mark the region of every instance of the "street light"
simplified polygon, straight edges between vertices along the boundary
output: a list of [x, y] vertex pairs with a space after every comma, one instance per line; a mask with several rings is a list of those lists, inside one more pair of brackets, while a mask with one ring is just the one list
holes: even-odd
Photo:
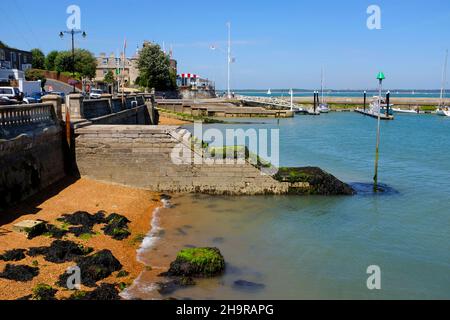
[[385, 78], [385, 76], [383, 72], [379, 72], [377, 76], [377, 78], [379, 81], [379, 89], [378, 106], [379, 110], [378, 111], [378, 116], [377, 133], [376, 152], [375, 165], [374, 186], [374, 193], [378, 192], [378, 166], [379, 154], [380, 134], [381, 110], [381, 102], [382, 86], [382, 82]]
[[[77, 34], [81, 34], [84, 39], [85, 37], [86, 39], [87, 35], [85, 31], [71, 29], [70, 31], [61, 31], [59, 34], [60, 38], [62, 39], [64, 36], [64, 34], [69, 34], [71, 35], [72, 55], [72, 75], [74, 79], [75, 77], [75, 55], [74, 36]], [[75, 87], [75, 83], [73, 83], [73, 93], [76, 93]]]
[[235, 58], [232, 57], [231, 46], [231, 23], [227, 21], [226, 27], [227, 25], [228, 31], [227, 52], [223, 52], [225, 51], [219, 47], [213, 45], [209, 47], [211, 48], [209, 49], [214, 50], [219, 49], [221, 52], [226, 53], [227, 57], [227, 95], [230, 100], [231, 96], [231, 90], [230, 86], [231, 72], [231, 64], [235, 62]]

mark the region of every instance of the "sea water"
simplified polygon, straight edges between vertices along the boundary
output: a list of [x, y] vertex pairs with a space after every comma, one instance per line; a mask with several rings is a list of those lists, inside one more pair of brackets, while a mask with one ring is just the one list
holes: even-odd
[[[362, 190], [357, 196], [281, 196], [229, 197], [198, 195], [179, 195], [172, 199], [173, 208], [160, 209], [161, 228], [167, 227], [153, 248], [141, 253], [149, 262], [162, 259], [167, 263], [174, 259], [177, 251], [183, 247], [202, 246], [214, 246], [220, 249], [227, 263], [226, 273], [219, 278], [198, 280], [197, 285], [173, 292], [170, 297], [199, 299], [450, 299], [450, 119], [431, 115], [397, 115], [395, 121], [382, 122], [379, 180], [391, 188], [389, 194], [377, 195]], [[318, 166], [349, 183], [371, 184], [374, 170], [376, 120], [354, 113], [329, 113], [317, 117], [299, 116], [291, 119], [259, 120], [254, 124], [220, 124], [208, 125], [223, 130], [228, 127], [253, 128], [280, 128], [280, 161], [283, 166]], [[158, 294], [145, 271], [130, 295], [146, 299], [166, 297]], [[381, 273], [381, 290], [368, 290], [367, 283], [369, 266], [379, 266]], [[238, 280], [250, 281], [254, 286], [240, 286]]]

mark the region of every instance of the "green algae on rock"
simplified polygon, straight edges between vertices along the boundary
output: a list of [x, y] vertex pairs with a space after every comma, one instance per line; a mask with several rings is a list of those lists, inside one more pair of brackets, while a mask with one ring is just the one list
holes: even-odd
[[341, 181], [332, 175], [317, 167], [283, 167], [278, 169], [278, 172], [272, 177], [281, 182], [287, 182], [293, 185], [288, 190], [293, 194], [327, 195], [352, 195], [356, 193], [349, 185]]
[[34, 288], [33, 289], [32, 300], [56, 300], [55, 295], [57, 291], [57, 290], [46, 284], [39, 284]]
[[162, 274], [163, 276], [208, 277], [212, 277], [223, 273], [225, 266], [225, 261], [219, 249], [215, 248], [185, 248], [178, 253], [175, 261], [171, 263], [169, 270], [166, 273]]

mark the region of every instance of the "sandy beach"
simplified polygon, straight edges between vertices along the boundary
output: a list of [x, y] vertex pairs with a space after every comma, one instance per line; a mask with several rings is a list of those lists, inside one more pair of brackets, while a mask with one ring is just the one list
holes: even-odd
[[175, 117], [171, 118], [164, 116], [160, 116], [159, 121], [159, 125], [178, 125], [189, 124], [192, 123], [187, 121], [176, 119]]
[[[0, 218], [0, 233], [1, 249], [0, 254], [10, 249], [27, 249], [33, 247], [48, 246], [55, 240], [45, 236], [39, 236], [29, 241], [24, 234], [12, 231], [14, 224], [24, 220], [35, 220], [40, 219], [58, 225], [56, 219], [65, 213], [73, 213], [77, 211], [86, 211], [92, 214], [102, 210], [108, 214], [117, 213], [126, 217], [131, 221], [129, 227], [131, 234], [127, 239], [121, 241], [115, 240], [101, 232], [99, 225], [95, 226], [96, 235], [88, 239], [83, 240], [72, 235], [67, 236], [63, 240], [70, 240], [92, 248], [96, 251], [108, 248], [123, 266], [123, 270], [129, 272], [129, 276], [118, 278], [116, 272], [102, 282], [109, 283], [124, 283], [129, 286], [146, 266], [136, 260], [136, 251], [146, 233], [150, 230], [153, 210], [160, 206], [159, 195], [148, 191], [113, 185], [106, 184], [83, 178], [78, 180], [64, 180], [18, 206], [1, 213]], [[56, 297], [61, 298], [68, 297], [71, 293], [55, 286], [59, 276], [69, 267], [74, 265], [74, 262], [55, 264], [45, 261], [42, 256], [34, 257], [27, 257], [23, 260], [9, 263], [25, 265], [34, 265], [39, 267], [39, 275], [29, 282], [19, 282], [0, 278], [0, 299], [5, 300], [17, 299], [29, 295], [35, 286], [42, 283], [50, 285], [59, 290]], [[6, 262], [0, 260], [0, 270], [4, 269]]]

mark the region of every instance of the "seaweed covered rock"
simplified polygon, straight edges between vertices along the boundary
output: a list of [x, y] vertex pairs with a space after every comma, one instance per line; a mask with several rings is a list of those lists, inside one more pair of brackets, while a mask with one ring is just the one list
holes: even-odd
[[97, 212], [96, 214], [92, 215], [87, 212], [83, 211], [78, 211], [72, 214], [65, 214], [60, 218], [56, 220], [72, 225], [76, 225], [87, 226], [92, 228], [95, 224], [100, 224], [105, 222], [105, 213], [102, 211]]
[[82, 291], [77, 291], [70, 296], [68, 300], [98, 300], [102, 301], [115, 300], [120, 300], [119, 292], [115, 285], [111, 284], [102, 283], [99, 287], [94, 290], [90, 292]]
[[353, 195], [355, 192], [352, 187], [319, 168], [315, 167], [301, 167], [297, 168], [279, 168], [278, 172], [272, 177], [281, 182], [287, 182], [291, 184], [289, 191], [294, 194], [328, 195]]
[[0, 256], [0, 260], [7, 261], [19, 261], [25, 259], [26, 256], [25, 255], [26, 250], [24, 249], [15, 249], [7, 251], [1, 255]]
[[251, 291], [256, 291], [261, 290], [265, 288], [265, 285], [260, 283], [255, 283], [250, 281], [242, 280], [235, 280], [232, 287], [238, 290]]
[[47, 224], [46, 226], [47, 230], [45, 234], [46, 235], [52, 238], [58, 239], [62, 239], [63, 237], [67, 235], [68, 231], [63, 229], [61, 229], [52, 224]]
[[33, 289], [32, 300], [56, 300], [55, 295], [57, 292], [57, 290], [46, 284], [39, 284], [34, 288]]
[[39, 274], [39, 268], [35, 267], [31, 267], [26, 265], [17, 265], [7, 264], [5, 267], [4, 271], [0, 274], [0, 278], [22, 282], [26, 282], [30, 281]]
[[131, 234], [128, 228], [128, 223], [130, 223], [130, 220], [123, 216], [115, 213], [113, 213], [106, 218], [106, 226], [102, 228], [105, 234], [111, 236], [113, 239], [118, 240], [122, 240], [128, 238]]
[[34, 257], [34, 256], [43, 255], [45, 260], [49, 262], [56, 263], [62, 263], [70, 261], [74, 261], [77, 257], [84, 256], [92, 252], [93, 250], [92, 248], [88, 248], [74, 242], [70, 241], [55, 240], [49, 247], [40, 247], [30, 248], [27, 255]]
[[215, 248], [185, 248], [178, 253], [175, 261], [171, 263], [169, 270], [165, 273], [161, 274], [163, 276], [172, 276], [195, 277], [212, 277], [221, 274], [225, 269], [225, 261], [219, 249]]
[[[95, 287], [97, 282], [110, 276], [113, 272], [118, 271], [122, 269], [122, 265], [114, 256], [109, 250], [103, 250], [89, 256], [83, 257], [76, 259], [77, 265], [81, 271], [81, 283], [88, 287]], [[67, 287], [67, 280], [70, 275], [67, 273], [63, 273], [59, 278], [58, 285], [62, 287]]]
[[192, 278], [188, 277], [181, 277], [174, 279], [167, 282], [158, 282], [157, 284], [158, 288], [158, 292], [162, 295], [168, 295], [173, 293], [179, 289], [182, 288], [189, 286], [192, 286], [196, 284], [194, 280]]

